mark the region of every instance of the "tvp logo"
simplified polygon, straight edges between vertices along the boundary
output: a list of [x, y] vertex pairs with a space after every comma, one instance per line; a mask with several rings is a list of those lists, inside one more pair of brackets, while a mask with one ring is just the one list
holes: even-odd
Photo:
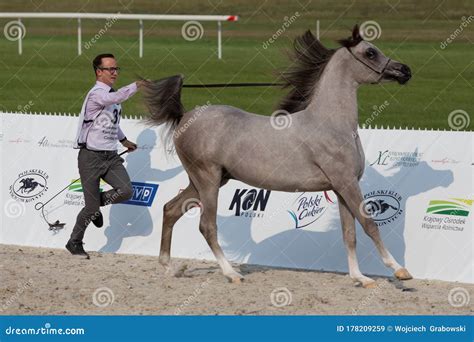
[[156, 194], [159, 186], [158, 184], [148, 183], [136, 182], [132, 182], [133, 194], [131, 199], [122, 203], [126, 204], [151, 207]]

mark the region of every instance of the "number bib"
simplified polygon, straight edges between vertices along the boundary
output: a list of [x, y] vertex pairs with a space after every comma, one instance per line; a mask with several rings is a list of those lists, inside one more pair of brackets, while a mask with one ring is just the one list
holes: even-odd
[[121, 104], [113, 104], [103, 109], [91, 125], [87, 139], [87, 146], [95, 150], [117, 150], [118, 132], [121, 115]]

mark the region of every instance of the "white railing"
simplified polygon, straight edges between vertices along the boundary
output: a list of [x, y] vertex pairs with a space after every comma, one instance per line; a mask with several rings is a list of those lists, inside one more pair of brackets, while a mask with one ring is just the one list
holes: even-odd
[[[12, 18], [17, 19], [20, 24], [22, 19], [30, 18], [39, 19], [77, 19], [78, 51], [78, 55], [82, 55], [82, 28], [81, 19], [88, 19], [139, 20], [139, 58], [143, 57], [143, 31], [144, 27], [143, 20], [168, 21], [217, 21], [218, 58], [222, 59], [222, 21], [238, 21], [238, 16], [230, 15], [172, 15], [150, 14], [124, 14], [118, 13], [114, 14], [110, 13], [46, 13], [18, 12], [12, 13], [0, 12], [0, 18]], [[18, 37], [18, 51], [21, 56], [22, 53], [22, 46], [23, 32], [19, 32]]]

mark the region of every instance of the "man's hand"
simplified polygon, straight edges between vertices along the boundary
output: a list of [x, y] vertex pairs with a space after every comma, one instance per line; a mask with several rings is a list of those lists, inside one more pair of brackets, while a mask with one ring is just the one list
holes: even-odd
[[134, 143], [126, 139], [127, 140], [122, 141], [121, 144], [128, 149], [128, 152], [132, 152], [136, 150], [137, 149], [137, 145]]
[[147, 79], [141, 79], [143, 80], [139, 80], [135, 82], [137, 86], [139, 89], [143, 87], [144, 86], [145, 86], [150, 82], [152, 81]]

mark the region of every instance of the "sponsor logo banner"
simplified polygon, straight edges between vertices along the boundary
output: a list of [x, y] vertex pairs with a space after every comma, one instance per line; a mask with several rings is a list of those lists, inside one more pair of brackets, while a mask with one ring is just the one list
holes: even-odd
[[148, 183], [140, 182], [132, 182], [133, 191], [133, 195], [131, 199], [121, 203], [125, 204], [151, 207], [156, 194], [158, 190], [159, 184]]
[[[81, 206], [85, 206], [82, 184], [80, 180], [76, 182], [72, 183], [74, 179], [70, 181], [72, 184], [68, 187], [68, 191], [66, 193], [64, 203], [66, 205]], [[104, 186], [107, 184], [101, 178], [100, 183], [100, 192], [104, 191]]]
[[293, 203], [292, 207], [287, 211], [293, 220], [295, 229], [303, 228], [309, 226], [323, 216], [327, 209], [329, 205], [334, 203], [328, 196], [327, 192], [322, 193], [303, 193], [299, 195]]
[[454, 198], [450, 200], [431, 200], [427, 209], [426, 213], [446, 215], [459, 216], [468, 216], [470, 211], [470, 207], [473, 201], [469, 200]]
[[[152, 204], [156, 194], [159, 186], [158, 184], [139, 182], [132, 182], [133, 194], [131, 199], [120, 203], [122, 204], [144, 206], [150, 207]], [[69, 205], [78, 206], [83, 206], [85, 205], [82, 185], [80, 180], [70, 185], [63, 204]], [[101, 179], [99, 191], [103, 192], [105, 187], [108, 186], [106, 182]]]
[[446, 164], [458, 164], [461, 162], [458, 160], [456, 160], [449, 157], [445, 157], [440, 159], [435, 159], [431, 160], [432, 163], [445, 165]]
[[368, 212], [371, 213], [371, 217], [379, 227], [389, 224], [393, 222], [399, 218], [403, 212], [402, 205], [402, 196], [396, 192], [391, 190], [376, 190], [365, 194], [364, 197], [364, 201]]
[[48, 180], [49, 176], [43, 170], [37, 169], [31, 169], [22, 172], [19, 174], [17, 179], [10, 186], [10, 196], [17, 201], [26, 203], [33, 202], [43, 196], [47, 192], [48, 188]]
[[236, 189], [228, 210], [235, 210], [235, 216], [250, 217], [263, 217], [265, 209], [269, 199], [271, 192], [270, 190], [256, 189], [242, 189]]
[[398, 151], [386, 150], [379, 150], [377, 158], [369, 166], [374, 166], [409, 167], [413, 167], [418, 166], [421, 160], [423, 153], [420, 153], [416, 150], [413, 152]]
[[474, 200], [463, 199], [459, 198], [451, 198], [447, 200], [430, 200], [426, 210], [426, 214], [423, 218], [421, 228], [431, 230], [440, 230], [458, 232], [463, 231], [467, 224], [467, 218], [469, 215]]
[[43, 136], [37, 143], [39, 147], [48, 148], [73, 148], [74, 142], [74, 141], [70, 139], [66, 139], [54, 140], [55, 141], [50, 140], [47, 136]]

